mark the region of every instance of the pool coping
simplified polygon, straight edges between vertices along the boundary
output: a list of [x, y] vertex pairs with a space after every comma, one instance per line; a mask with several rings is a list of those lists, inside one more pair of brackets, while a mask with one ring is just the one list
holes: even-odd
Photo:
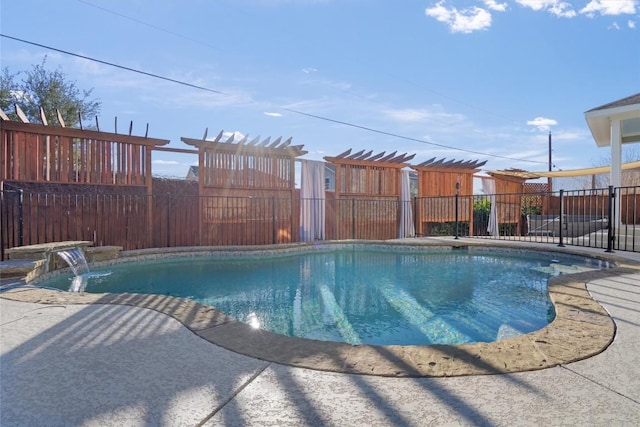
[[[190, 330], [207, 341], [237, 353], [262, 360], [290, 366], [342, 373], [398, 377], [440, 377], [508, 373], [543, 369], [588, 358], [604, 351], [614, 339], [616, 327], [608, 313], [587, 291], [587, 282], [640, 271], [640, 263], [612, 254], [587, 252], [580, 248], [559, 248], [503, 241], [429, 239], [416, 241], [363, 241], [327, 242], [334, 245], [355, 244], [401, 245], [406, 247], [445, 246], [455, 248], [477, 246], [486, 246], [520, 250], [530, 250], [582, 256], [610, 261], [616, 267], [553, 277], [549, 282], [549, 293], [556, 310], [556, 318], [546, 327], [537, 331], [495, 342], [451, 345], [407, 346], [383, 346], [361, 345], [288, 337], [252, 328], [213, 308], [190, 300], [163, 295], [74, 293], [35, 287], [21, 287], [0, 292], [0, 297], [18, 301], [46, 304], [118, 304], [150, 309], [163, 313], [177, 320]], [[255, 247], [173, 248], [129, 252], [128, 257], [163, 257], [187, 252], [194, 255], [215, 251], [239, 253], [258, 250], [294, 251], [311, 244], [294, 244]]]

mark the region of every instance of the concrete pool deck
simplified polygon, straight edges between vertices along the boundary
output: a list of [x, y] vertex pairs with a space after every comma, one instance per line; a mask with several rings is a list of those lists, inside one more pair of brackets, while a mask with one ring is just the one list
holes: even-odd
[[[397, 372], [387, 372], [388, 377], [346, 374], [301, 368], [241, 355], [202, 339], [205, 328], [194, 334], [200, 310], [190, 310], [173, 299], [156, 299], [145, 308], [115, 304], [76, 304], [81, 301], [51, 301], [39, 305], [43, 295], [35, 296], [32, 290], [18, 289], [0, 294], [1, 370], [0, 425], [426, 425], [458, 424], [469, 425], [531, 425], [544, 424], [634, 425], [640, 421], [640, 285], [639, 254], [618, 252], [613, 255], [618, 263], [627, 264], [606, 274], [593, 272], [577, 278], [612, 317], [602, 315], [595, 305], [582, 306], [580, 317], [590, 312], [594, 317], [568, 320], [578, 321], [586, 342], [602, 340], [604, 334], [583, 329], [585, 324], [613, 325], [599, 354], [574, 363], [562, 362], [546, 369], [505, 374], [431, 378], [393, 377]], [[483, 352], [481, 358], [471, 357], [467, 364], [480, 370], [498, 373], [500, 366]], [[371, 366], [391, 360], [390, 366], [407, 364], [398, 354], [379, 351]], [[249, 347], [278, 349], [272, 340], [256, 336]], [[421, 375], [417, 370], [424, 355], [409, 355], [414, 364], [404, 369], [413, 375]], [[585, 349], [556, 341], [554, 349], [568, 354]], [[568, 252], [605, 256], [602, 250], [564, 248]], [[549, 355], [549, 339], [539, 338], [537, 354]], [[322, 360], [319, 349], [299, 348], [297, 354], [308, 352], [312, 360]], [[517, 364], [529, 358], [522, 350], [507, 362]], [[574, 285], [561, 292], [575, 298]], [[453, 239], [428, 239], [443, 244], [453, 244]], [[461, 239], [460, 244], [477, 243], [478, 239]], [[535, 245], [542, 249], [553, 249], [553, 245]], [[520, 242], [504, 242], [515, 248]]]

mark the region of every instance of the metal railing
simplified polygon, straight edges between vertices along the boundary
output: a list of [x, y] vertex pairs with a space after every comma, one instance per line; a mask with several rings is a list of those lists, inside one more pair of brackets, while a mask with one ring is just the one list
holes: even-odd
[[[253, 245], [301, 242], [301, 208], [312, 206], [323, 208], [326, 240], [361, 239], [382, 240], [397, 238], [402, 214], [401, 202], [393, 198], [329, 198], [320, 200], [267, 197], [205, 197], [170, 193], [164, 194], [94, 194], [38, 193], [16, 189], [0, 191], [0, 257], [5, 260], [5, 249], [17, 246], [68, 240], [89, 240], [96, 246], [112, 245], [121, 246], [126, 250], [156, 247], [213, 245]], [[640, 252], [640, 186], [602, 189], [534, 193], [415, 198], [410, 202], [417, 236], [448, 236], [555, 243], [559, 246], [572, 245], [624, 251]]]

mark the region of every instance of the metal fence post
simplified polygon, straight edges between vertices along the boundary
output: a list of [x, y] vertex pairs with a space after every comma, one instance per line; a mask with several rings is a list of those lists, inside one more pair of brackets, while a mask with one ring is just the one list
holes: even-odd
[[613, 242], [615, 238], [614, 227], [614, 223], [615, 211], [614, 213], [615, 205], [614, 201], [615, 197], [615, 189], [613, 186], [609, 186], [608, 203], [608, 208], [609, 212], [608, 219], [607, 242], [607, 249], [604, 251], [609, 253], [613, 252]]
[[563, 202], [564, 190], [561, 189], [559, 193], [560, 194], [559, 207], [560, 214], [559, 227], [559, 242], [558, 247], [564, 247], [563, 240]]
[[456, 191], [455, 198], [455, 240], [459, 239], [459, 194], [460, 184], [457, 182], [455, 186]]
[[24, 235], [23, 212], [23, 190], [21, 189], [19, 190], [18, 205], [18, 246], [23, 246], [24, 240]]
[[414, 197], [413, 215], [414, 229], [414, 237], [418, 237], [418, 219], [419, 221], [418, 214], [418, 209], [417, 211], [418, 205], [418, 198]]

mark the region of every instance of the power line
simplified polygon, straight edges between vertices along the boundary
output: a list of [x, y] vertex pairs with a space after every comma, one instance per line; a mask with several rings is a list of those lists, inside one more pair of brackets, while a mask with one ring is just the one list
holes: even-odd
[[[85, 0], [76, 0], [84, 4], [125, 19], [147, 26], [154, 29], [200, 45], [217, 50], [216, 47], [203, 41], [178, 33], [157, 25], [134, 18], [107, 8], [102, 7]], [[502, 116], [496, 113], [461, 101], [441, 93], [431, 90], [420, 84], [405, 78], [386, 73], [391, 77], [405, 82], [428, 91], [432, 93], [473, 109], [476, 109], [486, 114], [492, 115], [506, 121], [513, 123], [519, 123], [518, 121]], [[344, 93], [361, 98], [369, 102], [375, 102], [383, 106], [382, 102], [377, 102], [367, 97], [362, 96], [345, 89], [337, 89]], [[503, 158], [513, 160], [513, 158], [494, 155], [490, 155], [497, 158]], [[537, 161], [522, 160], [527, 162], [542, 163]], [[467, 151], [471, 153], [476, 152], [461, 149], [457, 149], [461, 151]], [[429, 118], [431, 120], [442, 123], [441, 121]], [[366, 130], [363, 126], [361, 128]], [[434, 143], [433, 145], [439, 145]]]
[[314, 118], [360, 129], [375, 133], [420, 143], [469, 153], [479, 155], [510, 160], [533, 163], [546, 164], [546, 162], [509, 157], [469, 150], [432, 142], [426, 140], [409, 137], [360, 125], [355, 124], [308, 113], [284, 107], [280, 107], [283, 109], [298, 114]]
[[[85, 0], [76, 0], [79, 2], [111, 14], [154, 29], [174, 36], [218, 51], [217, 47], [203, 41], [181, 34], [160, 26], [144, 21], [132, 17], [101, 6], [97, 5]], [[492, 115], [508, 122], [519, 124], [519, 122], [510, 118], [505, 117], [489, 110], [472, 105], [436, 91], [430, 89], [423, 85], [408, 79], [393, 74], [385, 73], [389, 76], [397, 80], [405, 82], [412, 85], [423, 89], [436, 95], [450, 100], [459, 104], [482, 112], [488, 115]], [[383, 105], [383, 103], [375, 101], [367, 97], [355, 93], [346, 89], [337, 89], [344, 93], [363, 99], [366, 101]], [[427, 118], [436, 122], [443, 123], [443, 121]]]
[[147, 72], [139, 70], [113, 63], [89, 57], [49, 46], [2, 34], [0, 36], [17, 41], [28, 44], [40, 47], [72, 56], [92, 61], [117, 68], [148, 76], [194, 88], [218, 94], [227, 95], [223, 92], [196, 85]]
[[[401, 139], [435, 146], [452, 150], [490, 157], [530, 163], [542, 164], [546, 164], [546, 162], [516, 158], [480, 152], [436, 143], [425, 140], [401, 135], [352, 123], [329, 118], [300, 111], [285, 107], [279, 107], [284, 110], [309, 117], [321, 120], [339, 124], [379, 134]], [[227, 95], [226, 93], [216, 90], [165, 77], [160, 75], [139, 70], [113, 63], [78, 54], [49, 46], [7, 35], [0, 33], [0, 36], [31, 45], [40, 47], [62, 53], [68, 55], [81, 58], [128, 71], [167, 81], [216, 94]]]
[[[203, 41], [172, 31], [160, 26], [137, 19], [115, 11], [94, 4], [85, 0], [78, 0], [76, 1], [114, 15], [149, 27], [183, 39], [217, 50], [216, 47]], [[420, 84], [405, 78], [386, 73], [391, 77], [421, 88], [439, 96], [443, 97], [470, 108], [478, 110], [486, 114], [494, 116], [512, 123], [519, 123], [518, 121], [502, 116], [492, 111], [469, 104], [446, 95], [429, 89]], [[369, 98], [356, 94], [351, 91], [344, 89], [337, 89], [343, 92], [363, 99], [369, 102], [375, 102], [383, 106], [382, 102], [376, 102]], [[489, 156], [513, 160], [519, 160], [527, 162], [540, 163], [544, 163], [542, 162], [518, 159], [496, 155], [482, 154]], [[465, 151], [472, 153], [477, 153], [473, 151], [448, 147], [456, 150]], [[442, 121], [430, 118], [428, 119], [443, 123]], [[365, 130], [369, 130], [364, 127], [359, 127]], [[438, 144], [432, 143], [432, 145], [438, 146]]]
[[131, 17], [120, 13], [97, 5], [84, 0], [77, 0], [81, 3], [99, 9], [103, 11], [120, 17], [134, 22], [140, 24], [150, 27], [157, 30], [192, 42], [217, 50], [215, 46], [207, 43], [181, 34], [156, 25]]

